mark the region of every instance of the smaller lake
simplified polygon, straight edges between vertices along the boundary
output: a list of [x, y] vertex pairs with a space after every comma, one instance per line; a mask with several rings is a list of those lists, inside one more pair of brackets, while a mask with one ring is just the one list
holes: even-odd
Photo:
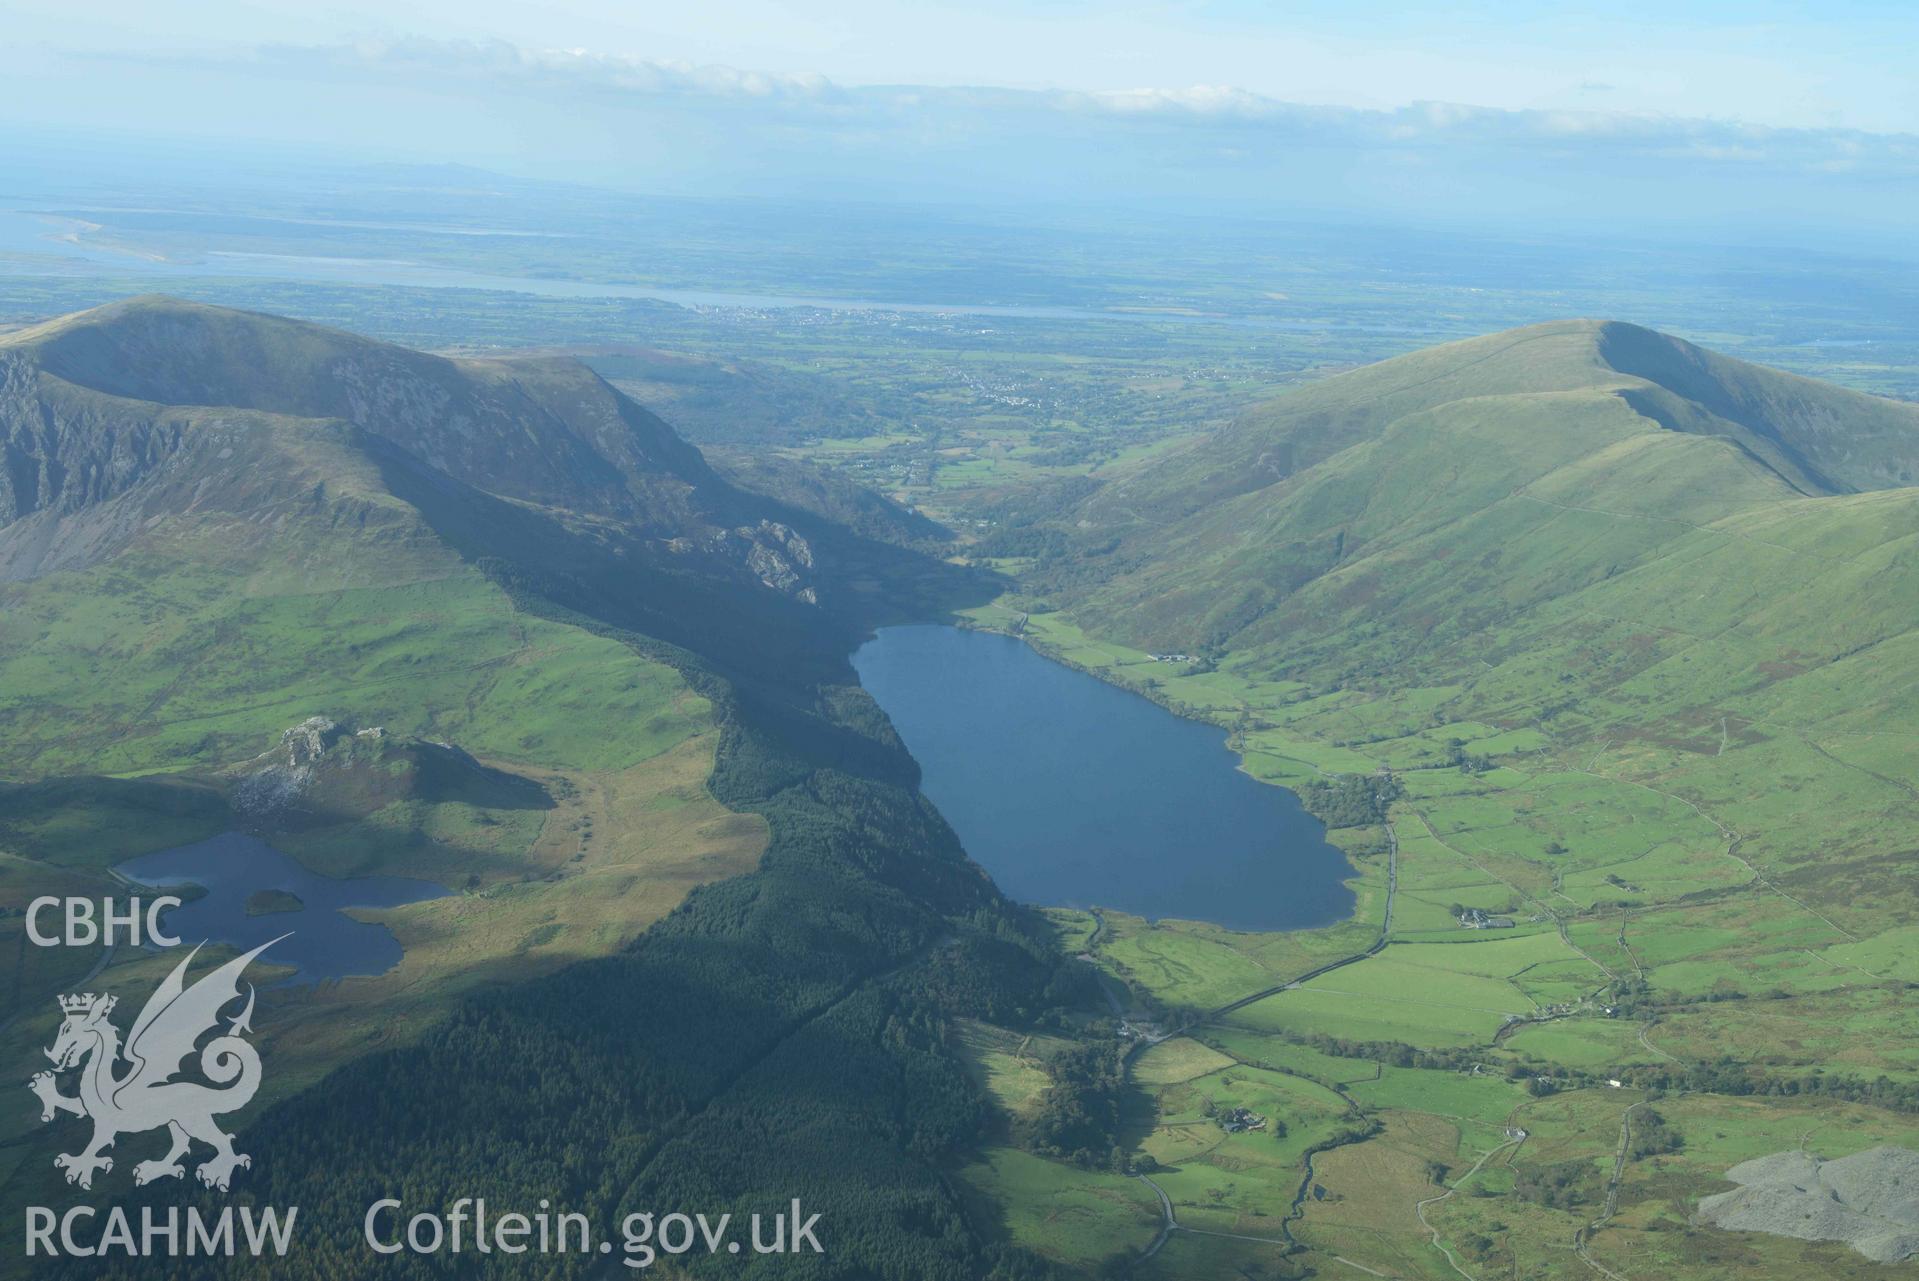
[[923, 770], [922, 789], [955, 829], [969, 853], [1010, 897], [1036, 905], [1110, 908], [1146, 917], [1202, 920], [1241, 930], [1279, 930], [1325, 925], [1350, 916], [1355, 898], [1344, 882], [1354, 869], [1292, 792], [1258, 782], [1238, 768], [1221, 729], [1178, 717], [1145, 698], [1053, 661], [1013, 637], [927, 624], [882, 629], [852, 659], [863, 684], [885, 710]]
[[[367, 877], [342, 880], [318, 876], [256, 837], [231, 831], [205, 841], [140, 856], [114, 869], [128, 879], [156, 889], [200, 885], [207, 893], [165, 914], [164, 929], [188, 946], [207, 940], [247, 949], [291, 932], [259, 959], [298, 967], [289, 982], [302, 985], [328, 979], [384, 974], [400, 962], [404, 950], [385, 925], [355, 920], [341, 909], [392, 907], [444, 896], [448, 891], [431, 882], [397, 877]], [[248, 914], [249, 900], [275, 894], [295, 896], [303, 906], [297, 910]]]

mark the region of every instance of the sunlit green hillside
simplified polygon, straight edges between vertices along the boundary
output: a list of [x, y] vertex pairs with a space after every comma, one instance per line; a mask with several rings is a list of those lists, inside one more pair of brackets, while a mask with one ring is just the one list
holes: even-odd
[[[1212, 1097], [1238, 1099], [1268, 1070], [1336, 1091], [1344, 1119], [1267, 1095], [1254, 1109], [1287, 1118], [1327, 1149], [1273, 1168], [1189, 1118], [1190, 1094], [1165, 1083], [1156, 1047], [1134, 1075], [1159, 1115], [1145, 1143], [1182, 1224], [1228, 1238], [1175, 1238], [1154, 1262], [1164, 1276], [1272, 1261], [1296, 1244], [1323, 1271], [1357, 1263], [1386, 1275], [1759, 1277], [1892, 1275], [1846, 1247], [1702, 1229], [1689, 1216], [1739, 1159], [1805, 1146], [1827, 1157], [1919, 1135], [1919, 1068], [1907, 998], [1919, 828], [1919, 495], [1919, 411], [1730, 361], [1631, 326], [1568, 321], [1442, 347], [1341, 376], [1255, 409], [1229, 430], [1095, 493], [1059, 517], [1062, 553], [1037, 562], [1020, 594], [978, 618], [1232, 732], [1246, 769], [1309, 797], [1384, 796], [1383, 821], [1326, 810], [1361, 869], [1361, 920], [1330, 932], [1268, 937], [1109, 916], [1092, 949], [1146, 1003], [1211, 1050]], [[1320, 965], [1357, 960], [1292, 985]]]

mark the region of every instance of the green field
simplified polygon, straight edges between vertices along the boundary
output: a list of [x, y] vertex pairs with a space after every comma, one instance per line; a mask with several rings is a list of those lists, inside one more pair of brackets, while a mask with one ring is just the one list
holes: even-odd
[[[1157, 1087], [1154, 1096], [1157, 1123], [1140, 1147], [1161, 1168], [1151, 1175], [1173, 1201], [1179, 1222], [1198, 1228], [1276, 1237], [1299, 1184], [1302, 1153], [1352, 1122], [1349, 1102], [1332, 1090], [1307, 1079], [1265, 1069], [1231, 1066], [1181, 1082]], [[1265, 1129], [1227, 1134], [1219, 1116], [1244, 1108], [1262, 1118]]]
[[1066, 1264], [1089, 1268], [1114, 1257], [1126, 1258], [1145, 1248], [1155, 1234], [1159, 1223], [1159, 1203], [1151, 1190], [1139, 1181], [1122, 1175], [1087, 1171], [1031, 1155], [1016, 1148], [990, 1147], [957, 1174], [973, 1195], [975, 1210], [999, 1235]]

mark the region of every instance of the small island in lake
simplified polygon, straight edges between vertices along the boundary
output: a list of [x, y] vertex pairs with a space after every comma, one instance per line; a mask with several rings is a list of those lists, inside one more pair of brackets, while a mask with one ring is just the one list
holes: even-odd
[[245, 904], [245, 912], [250, 917], [304, 911], [306, 904], [298, 896], [288, 891], [276, 889], [262, 889], [249, 896]]

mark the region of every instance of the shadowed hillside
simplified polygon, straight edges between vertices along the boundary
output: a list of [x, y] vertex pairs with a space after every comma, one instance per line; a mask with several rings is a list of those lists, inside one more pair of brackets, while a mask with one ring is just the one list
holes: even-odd
[[[246, 827], [312, 872], [417, 876], [448, 893], [376, 913], [404, 952], [394, 968], [316, 987], [262, 987], [255, 1026], [275, 1072], [241, 1125], [257, 1152], [250, 1190], [304, 1207], [305, 1251], [270, 1267], [274, 1277], [351, 1275], [363, 1261], [364, 1187], [463, 1186], [500, 1204], [557, 1197], [609, 1224], [628, 1203], [769, 1209], [799, 1197], [844, 1229], [816, 1276], [975, 1278], [1018, 1256], [972, 1227], [941, 1167], [978, 1132], [983, 1100], [943, 1037], [950, 1016], [1029, 1015], [1079, 998], [1045, 929], [1000, 896], [916, 789], [917, 769], [846, 663], [855, 640], [879, 620], [990, 595], [984, 579], [911, 549], [871, 540], [821, 514], [846, 505], [883, 532], [891, 515], [820, 489], [792, 506], [727, 482], [662, 422], [571, 361], [450, 361], [291, 321], [142, 298], [11, 334], [0, 349], [0, 951], [24, 954], [21, 909], [41, 892], [107, 895], [120, 860]], [[4, 995], [20, 1079], [58, 1026], [54, 994], [81, 982], [150, 989], [165, 955], [72, 948], [21, 969]], [[65, 1204], [76, 1195], [41, 1151], [48, 1138], [25, 1107], [0, 1126], [20, 1162], [0, 1167], [0, 1205]], [[206, 1275], [261, 1276], [267, 1264], [218, 1259]], [[396, 1261], [394, 1276], [438, 1274], [425, 1258]], [[113, 1187], [117, 1204], [181, 1193]], [[582, 1276], [596, 1259], [566, 1258], [551, 1274]]]
[[[785, 640], [771, 649], [813, 648], [828, 665], [878, 610], [968, 587], [936, 560], [870, 540], [825, 516], [729, 484], [668, 426], [572, 360], [447, 360], [305, 323], [158, 298], [141, 298], [64, 318], [0, 338], [0, 579], [29, 580], [155, 551], [179, 566], [225, 564], [230, 572], [282, 555], [310, 588], [445, 576], [450, 552], [471, 565], [500, 562], [577, 579], [678, 644], [727, 647], [730, 660], [750, 662], [754, 627]], [[884, 512], [866, 524], [885, 532]]]

